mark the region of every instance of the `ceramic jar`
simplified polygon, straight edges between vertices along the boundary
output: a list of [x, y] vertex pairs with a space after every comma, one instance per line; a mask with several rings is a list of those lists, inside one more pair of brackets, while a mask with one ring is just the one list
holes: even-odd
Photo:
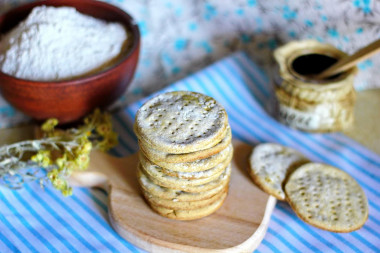
[[340, 131], [351, 126], [353, 122], [354, 118], [353, 110], [356, 96], [353, 84], [355, 74], [357, 73], [357, 68], [355, 67], [326, 79], [317, 80], [314, 76], [333, 64], [339, 59], [347, 55], [331, 45], [325, 44], [312, 40], [306, 40], [304, 41], [293, 41], [275, 50], [274, 57], [278, 64], [278, 70], [274, 80], [275, 93], [278, 101], [279, 109], [279, 120], [288, 126], [305, 131], [314, 132], [323, 132]]

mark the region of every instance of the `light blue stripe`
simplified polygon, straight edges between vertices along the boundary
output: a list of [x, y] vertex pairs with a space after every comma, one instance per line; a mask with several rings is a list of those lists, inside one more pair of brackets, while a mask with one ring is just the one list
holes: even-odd
[[[118, 241], [120, 242], [129, 249], [133, 252], [138, 252], [134, 246], [125, 240], [119, 235], [115, 232], [109, 224], [104, 221], [105, 220], [92, 210], [75, 196], [73, 194], [72, 199], [79, 205], [91, 216], [106, 230], [110, 233], [110, 235], [116, 239], [120, 239]], [[117, 250], [105, 240], [103, 238], [101, 239], [105, 241], [104, 245], [107, 245], [108, 248], [112, 249], [113, 252], [117, 252]]]
[[[275, 231], [269, 227], [268, 228], [268, 232], [272, 234], [273, 234], [274, 237], [278, 239], [291, 250], [293, 251], [291, 252], [299, 252], [301, 253], [301, 251], [300, 251], [290, 243], [289, 243], [287, 239], [286, 239], [280, 234]], [[320, 251], [316, 249], [315, 252], [320, 252]], [[314, 246], [313, 248], [315, 249]]]
[[247, 54], [243, 53], [242, 54], [238, 54], [237, 57], [240, 58], [239, 60], [245, 61], [250, 65], [252, 69], [257, 71], [260, 75], [262, 79], [268, 83], [269, 81], [268, 75], [260, 68], [255, 64], [253, 62], [248, 56]]
[[[239, 108], [240, 107], [233, 107], [234, 103], [231, 103], [229, 96], [226, 96], [224, 92], [220, 88], [214, 81], [215, 80], [209, 77], [208, 80], [215, 85], [212, 86], [219, 90], [219, 92], [218, 93], [222, 95], [227, 102], [228, 100], [228, 102], [232, 109]], [[257, 128], [261, 128], [260, 124], [256, 124], [252, 126], [250, 126], [239, 121], [238, 122], [239, 124], [249, 126], [248, 128], [247, 126], [248, 132], [249, 130], [251, 134], [252, 132], [253, 134], [252, 129], [254, 129], [256, 125]], [[193, 77], [199, 82], [203, 84], [203, 86], [202, 86], [205, 90], [207, 85], [206, 85], [196, 76]], [[229, 114], [229, 117], [234, 118], [235, 114], [236, 113], [233, 113]], [[210, 93], [209, 91], [206, 92]], [[231, 95], [230, 92], [229, 95]], [[233, 120], [236, 121], [236, 119]]]
[[[74, 195], [73, 194], [72, 199], [79, 205], [92, 217], [106, 230], [110, 233], [110, 235], [116, 239], [119, 239], [119, 243], [120, 242], [129, 249], [133, 252], [138, 252], [134, 246], [125, 240], [118, 234], [117, 234], [107, 222], [105, 222], [103, 218], [96, 213], [79, 199]], [[117, 252], [115, 248], [106, 241], [105, 241], [108, 248], [112, 249], [113, 252]]]
[[131, 154], [135, 151], [134, 150], [130, 148], [126, 142], [121, 138], [119, 138], [119, 142], [122, 146], [122, 147], [126, 149], [129, 154]]
[[[242, 71], [246, 73], [248, 78], [252, 80], [254, 84], [261, 84], [257, 87], [263, 95], [267, 98], [271, 96], [269, 86], [265, 86], [270, 82], [267, 78], [263, 78], [262, 74], [258, 71], [258, 67], [252, 68], [248, 62], [247, 65], [244, 60], [240, 57], [233, 57], [229, 60], [233, 62], [240, 68], [240, 71]], [[255, 70], [256, 71], [252, 71], [248, 68], [251, 68]], [[261, 77], [257, 77], [258, 73]]]
[[4, 217], [2, 213], [0, 213], [0, 218], [1, 222], [5, 224], [6, 225], [8, 229], [10, 229], [13, 234], [28, 248], [31, 252], [38, 252], [20, 232]]
[[[249, 91], [252, 97], [253, 97], [257, 100], [260, 105], [265, 106], [265, 101], [266, 101], [268, 96], [261, 91], [261, 89], [257, 89], [257, 86], [252, 86], [249, 86]], [[222, 64], [218, 64], [214, 66], [213, 67], [213, 68], [218, 67], [223, 68], [227, 68], [227, 67], [232, 69], [236, 72], [242, 71], [241, 68], [238, 68], [233, 61], [226, 61]], [[251, 79], [248, 78], [248, 77], [241, 75], [235, 75], [239, 77], [239, 81], [244, 83]]]
[[275, 246], [271, 244], [268, 240], [264, 239], [261, 243], [266, 246], [274, 252], [279, 253], [280, 253], [282, 252], [278, 250]]
[[[90, 233], [101, 243], [104, 245], [108, 244], [103, 242], [105, 242], [105, 239], [95, 230], [84, 220], [76, 213], [78, 212], [74, 210], [63, 201], [57, 196], [48, 188], [45, 189], [45, 193], [46, 193], [52, 198], [62, 207], [79, 223]], [[94, 251], [98, 252], [98, 250], [94, 249]]]
[[348, 144], [345, 145], [351, 146], [355, 151], [356, 152], [362, 153], [362, 154], [375, 161], [380, 161], [380, 159], [379, 154], [376, 153], [370, 150], [357, 142], [341, 133], [333, 133], [335, 134], [331, 134], [332, 137], [343, 142]]
[[[289, 226], [285, 223], [276, 217], [275, 216], [271, 216], [272, 219], [283, 227], [291, 234], [306, 246], [313, 250], [314, 252], [316, 251], [320, 251], [312, 245], [307, 241], [300, 235]], [[332, 249], [336, 252], [342, 252], [342, 251], [338, 249], [333, 245], [325, 240], [324, 239], [324, 238], [318, 235], [316, 237], [314, 234], [313, 235], [309, 229], [306, 229], [307, 233], [308, 232], [318, 240], [322, 242]], [[293, 220], [298, 224], [303, 222], [298, 220], [292, 219]]]
[[12, 242], [8, 240], [8, 238], [1, 233], [3, 231], [0, 231], [0, 241], [2, 241], [7, 247], [11, 252], [21, 252]]
[[[84, 220], [69, 206], [57, 196], [53, 193], [51, 189], [47, 188], [46, 188], [45, 192], [58, 202], [61, 206], [67, 210], [72, 216], [74, 218], [83, 226], [100, 242], [111, 251], [116, 252], [116, 249], [106, 241], [102, 235], [101, 235], [94, 229]], [[74, 195], [70, 197], [72, 198], [71, 199], [75, 201], [77, 199]]]
[[[359, 156], [364, 160], [375, 165], [380, 168], [380, 162], [373, 159], [367, 156], [356, 148], [355, 146], [351, 146], [346, 143], [342, 142], [342, 141], [335, 138], [334, 138], [333, 134], [332, 136], [328, 135], [325, 135], [324, 137], [329, 140], [349, 150], [354, 154]], [[357, 145], [359, 145], [358, 143]]]
[[[219, 93], [225, 97], [231, 106], [236, 104], [231, 101], [240, 101], [238, 98], [233, 100], [226, 96], [224, 92], [222, 91], [218, 85], [214, 85], [219, 91]], [[257, 113], [262, 115], [263, 116], [259, 118], [263, 121], [266, 121], [271, 118], [269, 118], [264, 114], [262, 114], [258, 111], [257, 111], [255, 106], [252, 106], [252, 109], [256, 111]], [[210, 81], [215, 84], [215, 82], [213, 78], [210, 74], [205, 71], [204, 77], [205, 76], [207, 76]], [[220, 72], [217, 73], [221, 76], [222, 76], [225, 83], [228, 84], [228, 81], [224, 75]], [[319, 157], [320, 155], [321, 154], [317, 153], [308, 146], [302, 145], [313, 152], [314, 154], [318, 154]], [[235, 85], [231, 85], [227, 87], [230, 87], [231, 89], [235, 89]], [[246, 109], [246, 106], [240, 106], [239, 109]], [[257, 128], [261, 128], [261, 124], [256, 124]], [[299, 144], [305, 144], [300, 140], [299, 140]], [[336, 163], [330, 160], [331, 165], [332, 164], [336, 164]], [[276, 134], [278, 138], [279, 137], [277, 133], [273, 132], [272, 134]], [[238, 94], [233, 90], [232, 94]], [[365, 241], [365, 239], [361, 238], [360, 239], [361, 241]], [[264, 132], [267, 129], [263, 128], [262, 128]], [[310, 135], [305, 135], [306, 137], [310, 137]], [[318, 145], [318, 143], [314, 143], [312, 144]], [[236, 107], [232, 106], [233, 110], [234, 109]], [[368, 184], [363, 186], [368, 187]], [[247, 112], [247, 115], [249, 115], [249, 112]], [[277, 126], [281, 126], [278, 123]], [[249, 128], [251, 130], [253, 126]], [[371, 245], [370, 241], [369, 243], [368, 241], [369, 245]], [[322, 157], [326, 159], [328, 158], [324, 157]], [[248, 126], [250, 123], [249, 121]], [[231, 95], [231, 93], [228, 94]]]
[[0, 191], [0, 197], [7, 207], [28, 230], [43, 244], [46, 248], [52, 252], [59, 252], [43, 237], [42, 237], [40, 233], [33, 228], [29, 223], [14, 207], [4, 196]]
[[53, 234], [60, 242], [64, 244], [66, 248], [70, 250], [72, 252], [78, 252], [67, 240], [52, 227], [35, 211], [33, 207], [26, 202], [20, 195], [14, 191], [12, 191], [12, 193], [18, 200], [33, 216], [35, 218], [46, 228], [50, 231], [49, 232]]
[[270, 93], [269, 86], [264, 86], [264, 85], [265, 84], [258, 80], [252, 72], [248, 70], [244, 63], [239, 62], [239, 58], [230, 58], [230, 59], [226, 61], [222, 64], [220, 64], [220, 66], [225, 65], [227, 65], [235, 69], [235, 71], [242, 71], [247, 74], [247, 79], [251, 80], [253, 84], [257, 84], [259, 83], [263, 85], [256, 86], [250, 86], [251, 90], [250, 88], [251, 93], [256, 94], [256, 92], [254, 92], [253, 87], [254, 87], [260, 91], [260, 95], [264, 98], [269, 98], [271, 94]]
[[80, 188], [80, 191], [83, 193], [89, 198], [97, 204], [104, 212], [105, 213], [107, 213], [108, 209], [107, 205], [106, 205], [100, 200], [87, 188]]
[[[376, 252], [379, 251], [379, 248], [374, 245], [360, 235], [361, 234], [356, 231], [351, 232], [351, 234], [355, 235], [353, 236], [359, 239], [357, 240], [359, 240], [364, 244]], [[367, 226], [362, 227], [364, 228]]]
[[[345, 161], [353, 167], [357, 169], [358, 171], [362, 172], [371, 179], [372, 179], [378, 183], [380, 183], [380, 180], [379, 175], [375, 175], [370, 172], [369, 171], [364, 169], [359, 169], [361, 168], [360, 165], [350, 159], [349, 158], [348, 156], [343, 153], [342, 153], [338, 155]], [[320, 141], [321, 146], [326, 150], [330, 151], [331, 153], [335, 153], [335, 149], [326, 145], [325, 145], [321, 142]], [[312, 140], [317, 141], [313, 136], [309, 135], [307, 135], [308, 138]]]
[[61, 218], [58, 214], [58, 213], [54, 211], [50, 204], [48, 204], [41, 198], [36, 194], [34, 192], [28, 185], [25, 185], [25, 188], [33, 198], [35, 198], [45, 209], [48, 212], [60, 223], [61, 223], [63, 228], [64, 228], [70, 233], [80, 242], [89, 250], [94, 253], [97, 250], [84, 238], [74, 229], [70, 226], [71, 225], [64, 220], [66, 219]]
[[136, 144], [137, 142], [137, 138], [133, 131], [131, 130], [133, 126], [129, 127], [122, 117], [120, 115], [116, 114], [114, 116], [118, 121], [124, 128], [123, 128], [128, 134], [128, 136], [131, 136], [133, 140], [134, 140]]
[[117, 121], [122, 127], [124, 131], [124, 134], [131, 138], [133, 142], [133, 144], [131, 144], [131, 146], [127, 144], [125, 143], [127, 142], [123, 141], [127, 150], [132, 154], [133, 153], [137, 151], [137, 138], [133, 132], [129, 130], [130, 128], [123, 119], [118, 116], [115, 116], [115, 118]]
[[375, 223], [375, 224], [380, 226], [380, 220], [379, 220], [372, 215], [371, 215], [370, 219], [371, 218], [370, 220]]
[[[298, 225], [308, 232], [314, 237], [319, 239], [325, 243], [327, 245], [331, 245], [331, 243], [327, 241], [324, 237], [321, 236], [312, 229], [308, 228], [306, 224], [304, 222], [300, 221], [296, 221]], [[356, 246], [352, 244], [344, 238], [335, 233], [331, 233], [332, 236], [341, 241], [345, 244], [349, 246], [353, 251], [358, 252], [362, 252]], [[291, 212], [286, 208], [280, 205], [277, 205], [278, 210], [288, 217], [292, 217], [297, 218], [293, 215], [295, 214]]]

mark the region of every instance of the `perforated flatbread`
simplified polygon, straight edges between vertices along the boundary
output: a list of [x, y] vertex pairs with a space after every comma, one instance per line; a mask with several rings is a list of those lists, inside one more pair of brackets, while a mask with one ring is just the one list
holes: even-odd
[[228, 189], [229, 177], [224, 177], [220, 179], [222, 180], [211, 182], [217, 187], [197, 193], [186, 192], [181, 190], [176, 190], [165, 187], [160, 186], [151, 181], [141, 170], [138, 170], [138, 175], [137, 175], [139, 182], [140, 186], [142, 190], [147, 192], [153, 196], [158, 198], [176, 201], [182, 202], [183, 201], [197, 201], [206, 199], [210, 198], [225, 188]]
[[170, 209], [157, 206], [149, 202], [149, 203], [153, 210], [157, 212], [159, 214], [165, 217], [178, 220], [193, 220], [202, 218], [211, 214], [221, 207], [224, 201], [227, 196], [227, 193], [224, 193], [218, 200], [211, 204], [207, 206], [197, 209], [192, 210]]
[[[139, 151], [139, 160], [142, 168], [144, 172], [152, 178], [155, 178], [159, 182], [161, 182], [161, 185], [170, 188], [177, 189], [181, 189], [185, 190], [189, 186], [194, 186], [206, 184], [217, 179], [225, 170], [229, 164], [231, 158], [222, 162], [222, 163], [217, 164], [213, 170], [213, 174], [208, 175], [208, 177], [196, 177], [193, 179], [188, 179], [173, 177], [164, 173], [163, 169], [159, 166], [153, 163], [148, 159]], [[196, 172], [201, 174], [206, 172]]]
[[283, 190], [283, 183], [289, 173], [295, 168], [310, 161], [306, 157], [294, 149], [273, 143], [264, 143], [256, 146], [253, 150], [249, 158], [250, 167], [249, 172], [250, 175], [255, 184], [264, 191], [280, 200], [285, 200], [285, 194]]
[[158, 198], [152, 195], [147, 192], [143, 191], [143, 194], [146, 200], [156, 206], [165, 208], [169, 209], [186, 210], [192, 210], [201, 208], [209, 205], [221, 198], [221, 196], [227, 192], [227, 188], [225, 188], [221, 190], [221, 191], [207, 199], [200, 200], [196, 201], [181, 201], [181, 202], [175, 199], [174, 200], [170, 200]]
[[206, 149], [214, 146], [221, 141], [227, 132], [228, 120], [227, 115], [223, 107], [214, 99], [208, 96], [198, 93], [186, 91], [178, 91], [174, 92], [170, 92], [158, 95], [147, 102], [138, 110], [135, 121], [134, 130], [139, 139], [143, 140], [150, 147], [160, 151], [175, 154], [188, 153]]
[[310, 224], [319, 228], [335, 232], [350, 232], [358, 229], [363, 226], [368, 217], [368, 203], [365, 194], [359, 184], [353, 178], [343, 171], [337, 168], [328, 165], [317, 163], [308, 163], [298, 168], [290, 175], [285, 187], [286, 196], [289, 203], [293, 209], [301, 219]]
[[172, 184], [166, 181], [163, 181], [157, 178], [153, 177], [147, 173], [146, 172], [141, 165], [140, 163], [138, 169], [139, 170], [145, 174], [150, 181], [157, 185], [174, 190], [178, 190], [191, 193], [200, 193], [211, 190], [220, 186], [223, 182], [228, 181], [229, 181], [231, 174], [231, 166], [228, 166], [220, 176], [216, 179], [207, 183], [200, 185], [196, 185], [192, 186], [190, 185], [176, 184]]
[[232, 144], [224, 150], [219, 153], [204, 159], [199, 160], [191, 162], [181, 163], [176, 163], [154, 162], [162, 168], [164, 173], [173, 176], [181, 178], [204, 178], [213, 175], [216, 168], [218, 164], [222, 163], [225, 161], [230, 162], [232, 158], [233, 154], [233, 149]]
[[179, 154], [174, 154], [168, 153], [153, 149], [153, 148], [149, 147], [149, 144], [143, 142], [143, 140], [139, 140], [139, 146], [141, 151], [154, 162], [161, 161], [168, 163], [179, 163], [190, 162], [206, 158], [213, 155], [218, 153], [223, 150], [227, 148], [227, 147], [231, 142], [232, 136], [230, 127], [228, 127], [226, 134], [221, 141], [214, 146], [207, 149], [197, 151], [189, 153]]

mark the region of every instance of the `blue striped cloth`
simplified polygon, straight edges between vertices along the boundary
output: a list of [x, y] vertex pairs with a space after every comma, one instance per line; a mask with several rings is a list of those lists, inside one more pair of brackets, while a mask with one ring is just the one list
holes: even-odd
[[[309, 134], [294, 130], [280, 124], [267, 113], [272, 103], [271, 92], [268, 79], [257, 66], [248, 59], [244, 53], [236, 53], [183, 80], [172, 85], [160, 92], [176, 90], [190, 90], [205, 93], [217, 99], [227, 110], [234, 137], [254, 145], [261, 142], [276, 142], [298, 149], [314, 161], [327, 163], [343, 169], [355, 178], [363, 188], [368, 198], [370, 207], [368, 220], [362, 229], [351, 233], [341, 234], [324, 231], [305, 224], [296, 216], [287, 203], [278, 202], [272, 216], [267, 233], [256, 252], [380, 252], [380, 157], [341, 134]], [[49, 186], [43, 192], [37, 183], [30, 183], [20, 190], [14, 191], [3, 188], [0, 189], [0, 252], [144, 252], [130, 243], [124, 240], [110, 228], [107, 217], [107, 194], [100, 189], [74, 188], [74, 196], [66, 198]], [[114, 116], [114, 123], [120, 135], [120, 145], [113, 150], [115, 155], [124, 156], [135, 152], [138, 148], [132, 129], [134, 114], [144, 101], [139, 101]]]

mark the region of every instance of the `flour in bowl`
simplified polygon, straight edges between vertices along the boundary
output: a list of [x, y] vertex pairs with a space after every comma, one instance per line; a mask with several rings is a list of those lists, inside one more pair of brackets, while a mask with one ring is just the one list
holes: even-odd
[[33, 9], [29, 16], [15, 28], [3, 36], [0, 41], [0, 70], [5, 73], [19, 78], [37, 81], [47, 81], [66, 80], [81, 76], [101, 70], [110, 65], [121, 53], [125, 42], [127, 38], [127, 33], [124, 27], [118, 23], [110, 23], [79, 13], [75, 8], [69, 7], [54, 7], [40, 6]]

